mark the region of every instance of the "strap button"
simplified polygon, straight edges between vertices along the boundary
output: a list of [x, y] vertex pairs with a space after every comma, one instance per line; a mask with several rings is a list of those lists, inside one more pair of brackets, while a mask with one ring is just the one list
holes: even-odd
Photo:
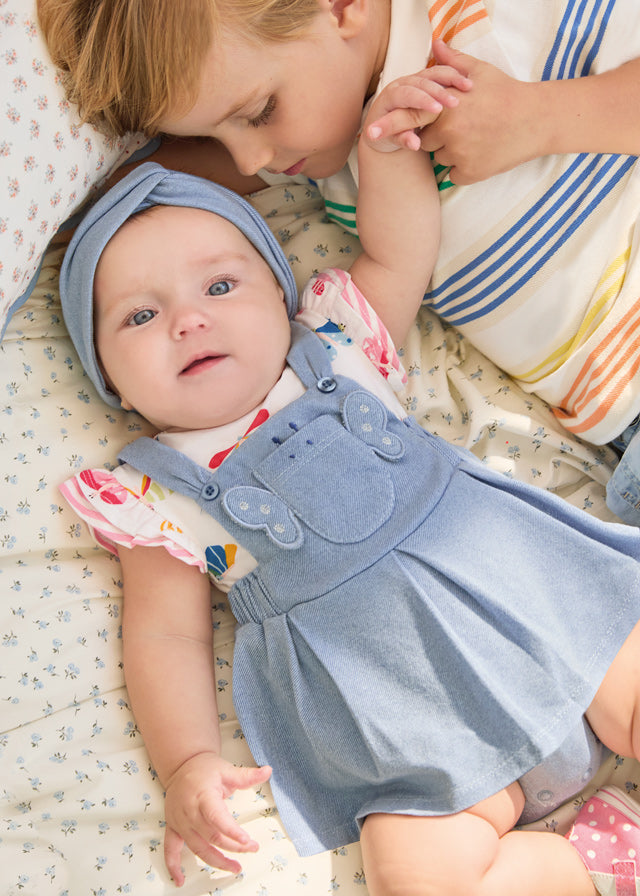
[[322, 392], [327, 393], [334, 391], [337, 385], [335, 379], [328, 377], [324, 377], [317, 381], [317, 389]]
[[201, 492], [201, 495], [204, 500], [213, 500], [218, 496], [220, 491], [219, 486], [215, 483], [209, 483], [204, 486]]

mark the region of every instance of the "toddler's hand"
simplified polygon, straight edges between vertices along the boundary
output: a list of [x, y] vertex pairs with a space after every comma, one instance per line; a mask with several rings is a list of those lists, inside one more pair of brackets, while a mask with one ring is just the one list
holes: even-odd
[[422, 147], [417, 131], [434, 121], [443, 109], [455, 107], [459, 102], [454, 90], [469, 91], [473, 83], [464, 74], [451, 66], [442, 65], [429, 68], [415, 74], [397, 79], [386, 86], [374, 100], [368, 112], [363, 130], [363, 136], [369, 145], [381, 151], [390, 151], [399, 147], [416, 151]]
[[210, 866], [237, 874], [242, 869], [239, 862], [226, 856], [222, 851], [255, 852], [259, 847], [235, 820], [224, 802], [234, 791], [259, 785], [267, 781], [271, 773], [270, 767], [252, 768], [236, 767], [214, 753], [201, 753], [187, 760], [172, 776], [166, 788], [165, 813], [167, 826], [165, 831], [164, 852], [166, 866], [177, 887], [185, 883], [180, 860], [183, 844]]
[[420, 134], [422, 150], [433, 153], [436, 163], [450, 168], [449, 177], [455, 184], [471, 184], [515, 167], [544, 152], [538, 141], [546, 133], [541, 124], [547, 112], [540, 90], [545, 84], [518, 81], [493, 65], [452, 49], [441, 41], [434, 41], [433, 48], [434, 57], [438, 63], [450, 65], [467, 72], [473, 80], [473, 90], [460, 96], [456, 107], [447, 108], [439, 118], [425, 127]]

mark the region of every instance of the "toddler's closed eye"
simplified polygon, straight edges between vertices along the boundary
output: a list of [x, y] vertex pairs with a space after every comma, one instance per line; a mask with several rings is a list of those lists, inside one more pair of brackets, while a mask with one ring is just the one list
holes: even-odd
[[253, 127], [258, 127], [267, 124], [276, 107], [276, 100], [274, 96], [270, 96], [261, 112], [253, 118], [249, 119], [249, 124]]

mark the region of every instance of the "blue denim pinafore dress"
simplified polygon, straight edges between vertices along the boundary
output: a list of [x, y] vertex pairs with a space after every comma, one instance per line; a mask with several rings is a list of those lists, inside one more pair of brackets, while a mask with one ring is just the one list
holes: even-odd
[[125, 448], [120, 458], [168, 487], [192, 497], [256, 558], [258, 567], [234, 585], [228, 596], [237, 622], [232, 692], [238, 717], [256, 762], [273, 766], [272, 788], [282, 820], [300, 855], [335, 848], [359, 838], [359, 823], [372, 811], [436, 816], [460, 811], [519, 779], [529, 801], [525, 821], [542, 815], [579, 790], [597, 768], [601, 749], [583, 716], [613, 658], [640, 615], [639, 530], [599, 522], [552, 495], [490, 471], [469, 454], [422, 430], [412, 418], [398, 419], [355, 381], [333, 373], [328, 353], [316, 335], [294, 322], [288, 361], [308, 391], [264, 423], [213, 473], [156, 440], [140, 439]]

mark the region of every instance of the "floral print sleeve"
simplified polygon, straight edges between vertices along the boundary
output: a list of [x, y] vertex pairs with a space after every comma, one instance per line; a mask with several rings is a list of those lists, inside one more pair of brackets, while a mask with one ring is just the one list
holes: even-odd
[[144, 474], [125, 464], [111, 472], [104, 469], [85, 470], [62, 484], [61, 492], [74, 510], [89, 525], [96, 542], [116, 555], [121, 547], [130, 548], [139, 545], [150, 547], [162, 546], [174, 557], [207, 573], [221, 590], [226, 591], [255, 565], [247, 552], [240, 549], [221, 526], [208, 515], [201, 512], [195, 502], [164, 488]]
[[360, 347], [369, 360], [388, 383], [394, 391], [399, 392], [406, 386], [407, 378], [397, 351], [383, 322], [356, 286], [347, 272], [335, 267], [323, 271], [310, 281], [301, 297], [298, 318], [316, 332], [319, 336], [340, 344], [354, 343]]

